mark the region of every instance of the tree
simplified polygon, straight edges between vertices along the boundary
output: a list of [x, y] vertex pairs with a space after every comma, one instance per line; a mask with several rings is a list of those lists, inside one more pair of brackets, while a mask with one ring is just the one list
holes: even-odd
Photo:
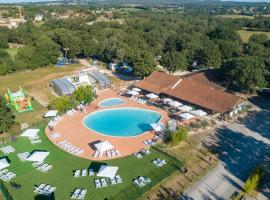
[[219, 40], [217, 41], [218, 43], [222, 58], [225, 59], [231, 58], [234, 57], [238, 57], [236, 56], [240, 55], [241, 51], [241, 45], [238, 43], [234, 41], [226, 40]]
[[56, 97], [51, 100], [49, 106], [50, 109], [54, 109], [64, 113], [65, 112], [66, 112], [71, 109], [77, 106], [78, 104], [78, 102], [73, 98], [69, 96], [62, 96], [60, 97]]
[[205, 43], [202, 48], [199, 49], [197, 53], [197, 60], [199, 65], [203, 67], [210, 68], [219, 68], [221, 64], [221, 55], [219, 47], [213, 42], [211, 41], [209, 41]]
[[249, 43], [255, 43], [262, 44], [262, 45], [266, 44], [268, 40], [268, 36], [265, 34], [254, 34], [252, 35], [251, 35], [249, 39]]
[[12, 110], [11, 109], [7, 104], [6, 100], [2, 97], [0, 95], [0, 111], [1, 109], [0, 116], [0, 133], [2, 133], [7, 132], [14, 122], [15, 120], [15, 116]]
[[10, 73], [16, 70], [15, 64], [11, 57], [10, 56], [6, 51], [2, 50], [0, 50], [0, 75], [7, 75], [5, 74]]
[[186, 70], [187, 66], [187, 64], [186, 55], [184, 53], [180, 52], [172, 51], [173, 52], [168, 52], [164, 54], [163, 54], [162, 58], [160, 62], [170, 73], [174, 73], [174, 72], [182, 70]]
[[8, 44], [8, 35], [4, 33], [0, 33], [0, 48], [8, 48], [9, 47]]
[[82, 103], [80, 102], [88, 103], [92, 102], [94, 98], [94, 94], [93, 89], [91, 86], [87, 85], [86, 87], [82, 86], [78, 87], [76, 91], [73, 94], [73, 95], [77, 102]]
[[240, 43], [241, 39], [240, 35], [234, 30], [230, 28], [223, 28], [223, 27], [221, 28], [219, 27], [215, 29], [207, 34], [210, 38], [212, 40], [221, 40], [219, 39], [229, 41], [235, 41], [239, 43]]
[[234, 58], [228, 61], [222, 65], [222, 73], [225, 73], [225, 76], [227, 80], [228, 81], [234, 86], [241, 90], [246, 92], [253, 93], [267, 85], [265, 78], [268, 73], [265, 67], [265, 65], [263, 61], [258, 57], [254, 56], [244, 56], [246, 57]]
[[139, 77], [143, 77], [147, 76], [153, 72], [156, 68], [156, 62], [153, 55], [149, 52], [148, 51], [144, 51], [136, 50], [130, 59], [131, 60], [131, 64], [133, 67], [134, 71], [134, 75]]
[[251, 193], [253, 190], [257, 189], [257, 188], [263, 177], [265, 173], [265, 171], [264, 167], [260, 166], [257, 167], [253, 170], [251, 174], [245, 183], [244, 188], [247, 193]]

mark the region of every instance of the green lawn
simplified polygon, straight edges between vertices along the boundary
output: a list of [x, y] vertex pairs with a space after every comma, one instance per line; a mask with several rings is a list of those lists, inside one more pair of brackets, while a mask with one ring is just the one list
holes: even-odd
[[238, 31], [237, 31], [240, 35], [242, 39], [244, 42], [248, 42], [251, 35], [256, 34], [265, 34], [269, 37], [267, 38], [270, 38], [270, 32], [256, 31], [240, 30]]
[[[88, 191], [86, 199], [103, 200], [106, 198], [118, 200], [130, 200], [135, 199], [163, 179], [177, 170], [176, 164], [179, 168], [182, 164], [163, 153], [157, 150], [151, 149], [151, 154], [146, 156], [141, 159], [138, 159], [133, 156], [117, 159], [102, 163], [120, 167], [118, 172], [122, 178], [124, 183], [119, 185], [109, 186], [105, 188], [95, 189], [94, 184], [94, 177], [73, 178], [73, 170], [78, 169], [86, 169], [90, 166], [97, 166], [101, 164], [96, 162], [73, 156], [61, 150], [49, 141], [43, 131], [41, 131], [40, 136], [43, 143], [33, 146], [27, 138], [18, 137], [16, 142], [10, 142], [9, 144], [13, 146], [17, 152], [7, 155], [11, 162], [8, 168], [10, 171], [14, 172], [18, 175], [13, 181], [22, 185], [22, 188], [16, 190], [10, 187], [9, 183], [5, 183], [14, 200], [30, 200], [35, 199], [35, 195], [33, 192], [34, 185], [42, 183], [50, 184], [56, 186], [55, 199], [62, 200], [70, 199], [69, 196], [72, 191], [76, 188], [87, 188]], [[48, 163], [53, 165], [53, 169], [46, 174], [39, 172], [28, 162], [23, 163], [18, 158], [16, 154], [20, 152], [31, 151], [34, 150], [48, 150], [50, 154], [45, 161]], [[152, 184], [144, 189], [138, 189], [132, 185], [132, 179], [140, 175], [148, 175], [152, 180]], [[159, 158], [166, 159], [168, 163], [166, 166], [161, 169], [157, 169], [151, 162], [154, 158]], [[4, 156], [1, 152], [0, 156]]]
[[13, 60], [14, 60], [15, 57], [18, 51], [18, 48], [9, 48], [4, 50], [10, 55]]

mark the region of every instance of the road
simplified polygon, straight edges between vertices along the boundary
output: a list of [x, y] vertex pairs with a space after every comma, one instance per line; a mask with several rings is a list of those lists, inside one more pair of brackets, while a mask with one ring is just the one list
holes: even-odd
[[[215, 133], [208, 136], [203, 142], [204, 146], [213, 148], [219, 153], [220, 164], [201, 180], [196, 184], [185, 192], [181, 199], [192, 200], [225, 200], [230, 199], [230, 197], [236, 190], [240, 189], [252, 169], [257, 165], [262, 163], [267, 165], [270, 169], [270, 99], [265, 99], [257, 98], [251, 101], [257, 104], [259, 110], [247, 117], [240, 123], [235, 122], [227, 125], [215, 131]], [[270, 182], [267, 181], [259, 198], [257, 199], [270, 199]]]

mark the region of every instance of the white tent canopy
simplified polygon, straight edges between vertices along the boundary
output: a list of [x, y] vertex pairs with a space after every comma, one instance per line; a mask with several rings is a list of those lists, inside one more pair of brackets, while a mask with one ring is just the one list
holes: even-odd
[[164, 98], [163, 101], [163, 103], [168, 103], [174, 101], [172, 99], [168, 98]]
[[118, 167], [112, 166], [110, 166], [102, 165], [98, 173], [97, 172], [97, 176], [102, 177], [114, 178], [115, 177], [118, 170]]
[[138, 91], [132, 90], [130, 91], [128, 91], [127, 94], [134, 96], [138, 95], [140, 93]]
[[0, 170], [1, 170], [9, 166], [10, 165], [7, 160], [6, 158], [1, 158], [0, 161]]
[[58, 112], [57, 110], [49, 110], [44, 116], [44, 118], [52, 117], [56, 117]]
[[183, 105], [183, 104], [177, 101], [172, 101], [168, 103], [170, 106], [175, 107], [175, 108], [180, 106]]
[[142, 90], [138, 88], [134, 88], [131, 90], [138, 92], [140, 92]]
[[49, 152], [45, 151], [34, 151], [28, 156], [27, 161], [38, 162], [44, 161], [45, 159], [49, 154]]
[[187, 112], [192, 110], [192, 107], [185, 105], [177, 108], [179, 109], [177, 110], [186, 111]]
[[179, 116], [183, 119], [188, 120], [194, 118], [195, 116], [191, 114], [187, 113], [181, 113]]
[[21, 136], [30, 138], [33, 137], [37, 136], [37, 134], [38, 134], [40, 130], [38, 129], [28, 129], [24, 131], [21, 135]]
[[158, 95], [157, 95], [153, 93], [148, 93], [150, 94], [144, 95], [150, 99], [154, 99], [158, 98]]
[[95, 147], [98, 151], [103, 152], [114, 148], [112, 144], [108, 141], [104, 141], [99, 143], [98, 143], [94, 145]]
[[207, 114], [207, 113], [201, 110], [196, 110], [191, 113], [197, 116], [201, 116], [200, 117], [208, 115]]
[[164, 128], [164, 126], [162, 124], [158, 123], [151, 123], [151, 127], [152, 127], [154, 131], [158, 132], [163, 130]]

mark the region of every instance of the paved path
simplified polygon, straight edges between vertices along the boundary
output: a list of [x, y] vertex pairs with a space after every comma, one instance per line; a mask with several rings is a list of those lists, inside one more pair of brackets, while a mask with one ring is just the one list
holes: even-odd
[[[220, 156], [220, 164], [193, 187], [186, 191], [182, 199], [193, 200], [206, 200], [214, 199], [221, 200], [229, 199], [232, 194], [238, 189], [240, 189], [253, 167], [262, 163], [270, 165], [270, 104], [261, 100], [259, 105], [261, 109], [257, 112], [254, 113], [243, 121], [242, 124], [236, 123], [232, 123], [217, 130], [215, 134], [211, 135], [204, 140], [204, 145], [214, 147]], [[270, 187], [268, 184], [265, 191], [258, 199], [270, 199], [270, 192], [266, 189]]]

